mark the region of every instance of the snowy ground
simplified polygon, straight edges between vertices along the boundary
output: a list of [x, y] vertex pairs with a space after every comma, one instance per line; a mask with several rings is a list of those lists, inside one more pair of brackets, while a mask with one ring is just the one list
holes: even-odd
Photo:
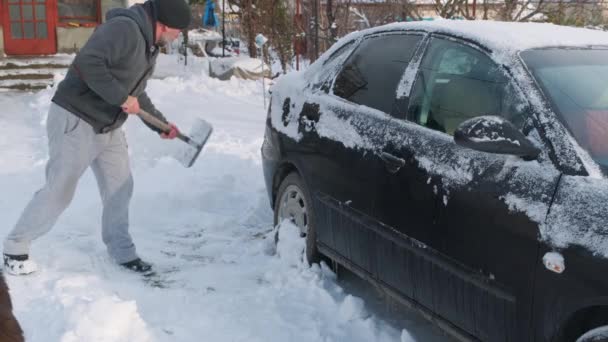
[[[169, 288], [155, 288], [145, 284], [141, 279], [118, 268], [109, 258], [100, 237], [101, 206], [93, 174], [88, 171], [81, 180], [73, 203], [60, 219], [52, 232], [35, 242], [31, 253], [41, 269], [37, 274], [24, 277], [7, 277], [17, 316], [29, 341], [215, 341], [448, 341], [438, 331], [408, 312], [387, 313], [375, 294], [355, 278], [338, 283], [333, 273], [323, 266], [308, 267], [300, 262], [296, 250], [299, 243], [291, 226], [282, 227], [283, 238], [276, 254], [271, 242], [272, 218], [263, 182], [259, 151], [263, 138], [265, 115], [260, 82], [234, 80], [223, 82], [208, 78], [201, 67], [191, 76], [167, 60], [160, 62], [162, 75], [177, 74], [182, 76], [151, 80], [148, 87], [150, 96], [164, 113], [186, 131], [194, 116], [206, 118], [216, 130], [194, 168], [186, 169], [168, 156], [178, 145], [161, 140], [135, 118], [126, 125], [135, 182], [135, 192], [131, 208], [132, 232], [140, 255], [163, 271]], [[5, 236], [32, 195], [43, 183], [47, 151], [44, 121], [53, 89], [37, 93], [0, 93], [0, 120], [4, 129], [0, 139], [0, 215], [3, 219], [0, 235]]]

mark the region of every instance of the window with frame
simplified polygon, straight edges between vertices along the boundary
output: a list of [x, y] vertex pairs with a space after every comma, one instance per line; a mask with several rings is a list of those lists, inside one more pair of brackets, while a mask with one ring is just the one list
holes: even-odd
[[502, 116], [519, 128], [523, 127], [525, 118], [523, 114], [527, 106], [516, 93], [516, 89], [500, 66], [495, 63], [483, 52], [471, 46], [454, 41], [438, 38], [432, 38], [419, 69], [416, 81], [412, 90], [408, 112], [408, 119], [422, 125], [452, 135], [459, 125], [464, 121], [477, 116], [490, 115]]
[[383, 35], [370, 37], [364, 40], [348, 59], [335, 81], [333, 88], [334, 94], [349, 101], [377, 109], [391, 115], [395, 99], [397, 86], [415, 51], [418, 44], [422, 39], [423, 35], [401, 34], [385, 34]]
[[44, 3], [44, 1], [26, 1], [10, 0], [8, 4], [8, 11], [10, 30], [12, 39], [44, 39], [48, 38], [47, 11], [47, 7]]
[[58, 0], [58, 17], [60, 25], [94, 25], [100, 22], [100, 0]]

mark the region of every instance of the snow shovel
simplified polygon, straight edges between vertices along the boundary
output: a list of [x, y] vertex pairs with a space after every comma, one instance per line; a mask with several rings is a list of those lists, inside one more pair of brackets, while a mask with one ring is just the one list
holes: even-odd
[[[189, 136], [184, 135], [180, 132], [176, 137], [189, 145], [175, 158], [187, 168], [191, 167], [196, 160], [212, 132], [213, 128], [210, 123], [202, 119], [197, 118], [192, 128]], [[141, 108], [138, 114], [144, 121], [166, 133], [170, 132], [171, 128], [168, 124], [142, 109]]]

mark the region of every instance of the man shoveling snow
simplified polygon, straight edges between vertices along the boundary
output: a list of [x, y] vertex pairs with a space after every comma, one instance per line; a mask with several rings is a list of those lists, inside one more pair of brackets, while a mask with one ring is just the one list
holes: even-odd
[[[154, 106], [145, 91], [147, 81], [152, 74], [160, 47], [176, 39], [180, 31], [189, 25], [191, 13], [186, 2], [171, 0], [150, 0], [140, 5], [135, 5], [128, 9], [115, 9], [108, 12], [106, 23], [99, 26], [75, 58], [65, 78], [59, 85], [51, 104], [47, 120], [47, 129], [49, 148], [49, 158], [46, 170], [46, 184], [35, 194], [4, 243], [4, 262], [6, 271], [14, 276], [36, 272], [37, 266], [29, 257], [30, 243], [49, 231], [72, 200], [78, 180], [90, 165], [95, 175], [103, 202], [102, 235], [108, 251], [117, 263], [129, 269], [146, 274], [151, 272], [151, 265], [138, 258], [135, 246], [129, 233], [129, 217], [128, 210], [133, 188], [125, 135], [121, 127], [130, 114], [140, 113], [140, 107], [166, 123], [165, 117]], [[169, 123], [171, 130], [165, 133], [150, 125], [163, 139], [174, 139], [179, 133], [177, 127]]]

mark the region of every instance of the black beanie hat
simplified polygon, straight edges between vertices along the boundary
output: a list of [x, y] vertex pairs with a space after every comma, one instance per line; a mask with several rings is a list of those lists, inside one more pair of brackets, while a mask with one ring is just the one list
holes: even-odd
[[191, 11], [189, 6], [185, 0], [151, 0], [155, 3], [157, 11], [157, 18], [159, 22], [171, 28], [178, 29], [185, 29], [189, 26], [191, 19]]

